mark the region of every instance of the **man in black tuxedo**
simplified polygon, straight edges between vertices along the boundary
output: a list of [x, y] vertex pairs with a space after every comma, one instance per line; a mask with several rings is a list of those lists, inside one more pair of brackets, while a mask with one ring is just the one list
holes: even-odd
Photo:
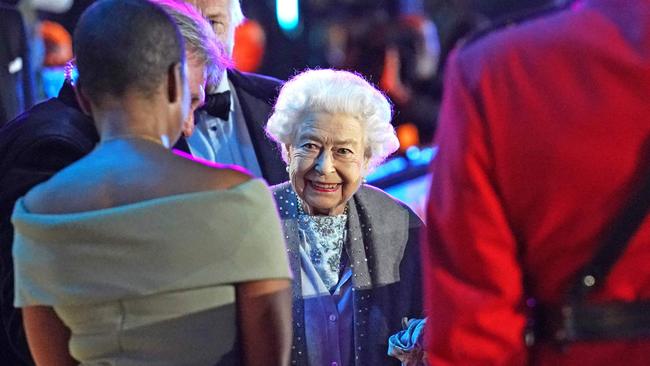
[[[266, 135], [264, 129], [282, 82], [270, 77], [228, 69], [220, 83], [209, 85], [205, 106], [197, 110], [195, 118], [196, 130], [188, 140], [189, 146], [193, 155], [218, 163], [239, 165], [250, 171], [253, 175], [264, 178], [271, 186], [288, 180], [288, 175], [278, 147]], [[239, 0], [189, 0], [199, 8], [207, 18], [216, 34], [217, 38], [222, 41], [231, 56], [234, 45], [234, 30], [244, 19]]]
[[11, 7], [0, 4], [0, 120], [0, 126], [15, 117], [33, 104], [33, 96], [32, 77], [29, 67], [29, 50], [23, 20], [20, 12]]
[[[69, 75], [58, 96], [37, 105], [0, 128], [0, 318], [2, 325], [0, 332], [0, 365], [33, 365], [24, 335], [20, 313], [13, 306], [13, 265], [12, 256], [13, 228], [10, 219], [15, 201], [36, 185], [48, 179], [57, 172], [88, 154], [100, 140], [93, 120], [82, 111], [76, 100], [74, 88]], [[207, 73], [223, 73], [226, 67], [223, 52], [214, 37], [210, 27], [197, 11], [167, 0], [154, 1], [172, 16], [185, 40], [189, 89], [191, 100], [190, 112], [203, 102], [205, 81]], [[175, 148], [189, 153], [185, 140], [182, 136]]]

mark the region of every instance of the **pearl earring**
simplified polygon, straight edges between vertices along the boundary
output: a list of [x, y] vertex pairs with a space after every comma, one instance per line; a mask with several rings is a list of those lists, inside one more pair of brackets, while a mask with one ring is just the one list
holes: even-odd
[[289, 171], [289, 166], [286, 166], [285, 169], [288, 174]]

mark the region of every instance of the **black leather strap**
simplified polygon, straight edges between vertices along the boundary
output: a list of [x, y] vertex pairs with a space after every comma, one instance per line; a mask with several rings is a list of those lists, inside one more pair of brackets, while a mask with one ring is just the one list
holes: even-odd
[[645, 169], [646, 173], [641, 175], [637, 190], [624, 206], [620, 215], [609, 226], [604, 236], [604, 241], [590, 262], [579, 271], [568, 294], [567, 303], [573, 303], [583, 302], [587, 295], [592, 292], [605, 282], [604, 280], [627, 247], [632, 237], [641, 225], [646, 217], [650, 208], [650, 169]]

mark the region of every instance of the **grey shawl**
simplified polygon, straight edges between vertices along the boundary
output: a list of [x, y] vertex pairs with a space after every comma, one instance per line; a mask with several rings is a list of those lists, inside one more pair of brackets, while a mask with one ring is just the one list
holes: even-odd
[[[417, 215], [407, 206], [375, 187], [363, 185], [348, 202], [348, 232], [345, 251], [352, 268], [354, 320], [354, 353], [355, 365], [399, 365], [398, 361], [387, 356], [388, 336], [401, 330], [401, 317], [422, 317], [422, 281], [420, 268], [419, 235], [423, 223]], [[308, 365], [307, 361], [301, 284], [299, 247], [300, 243], [297, 219], [297, 202], [289, 181], [271, 188], [279, 210], [288, 251], [290, 264], [294, 279], [293, 298], [294, 339], [292, 353], [292, 365]]]

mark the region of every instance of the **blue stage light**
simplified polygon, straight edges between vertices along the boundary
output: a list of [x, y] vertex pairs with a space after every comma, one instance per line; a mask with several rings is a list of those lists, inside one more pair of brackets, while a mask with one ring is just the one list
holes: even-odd
[[435, 157], [438, 151], [438, 147], [436, 146], [432, 146], [434, 147], [427, 147], [420, 150], [419, 157], [418, 161], [414, 164], [419, 165], [428, 165]]
[[377, 167], [373, 172], [366, 176], [367, 181], [371, 183], [378, 180], [403, 171], [409, 166], [407, 160], [402, 157], [396, 157], [387, 161], [383, 164]]
[[45, 67], [41, 70], [40, 75], [42, 79], [42, 86], [45, 96], [48, 98], [56, 97], [64, 82], [65, 78], [64, 67]]
[[276, 15], [278, 23], [281, 29], [286, 32], [291, 32], [295, 31], [299, 24], [300, 19], [299, 4], [299, 0], [276, 0]]
[[416, 161], [419, 159], [420, 155], [420, 151], [419, 147], [418, 147], [414, 145], [414, 146], [409, 147], [406, 151], [406, 156], [411, 162]]

